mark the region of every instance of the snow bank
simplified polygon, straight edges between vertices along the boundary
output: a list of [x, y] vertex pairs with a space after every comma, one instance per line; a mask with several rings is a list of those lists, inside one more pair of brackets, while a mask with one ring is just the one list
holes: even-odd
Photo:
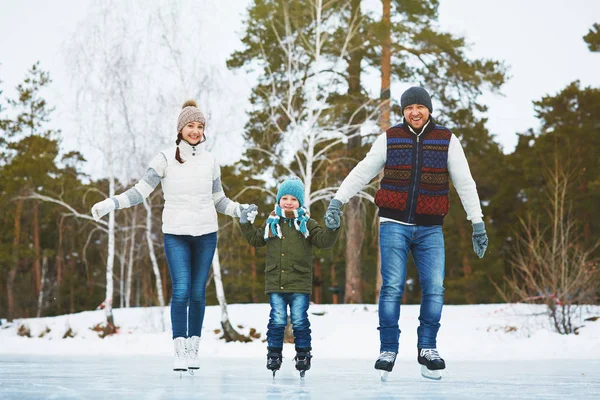
[[[600, 316], [600, 306], [584, 306], [573, 322], [580, 327], [578, 335], [560, 335], [553, 331], [543, 306], [495, 304], [483, 305], [445, 306], [437, 345], [443, 357], [452, 360], [527, 360], [583, 358], [600, 360], [600, 321], [584, 321], [591, 317]], [[115, 323], [120, 327], [118, 334], [102, 339], [91, 328], [104, 322], [104, 312], [100, 310], [53, 317], [15, 320], [12, 324], [0, 324], [0, 354], [44, 354], [67, 355], [170, 355], [172, 351], [169, 308], [142, 308], [114, 309]], [[327, 358], [374, 359], [379, 349], [377, 306], [372, 304], [360, 305], [312, 305], [309, 311], [313, 341], [313, 351], [316, 356]], [[264, 341], [269, 312], [269, 304], [237, 304], [228, 306], [231, 323], [242, 333], [246, 334], [254, 327], [261, 337], [250, 343], [227, 343], [220, 338], [220, 310], [218, 306], [207, 307], [203, 330], [201, 350], [204, 356], [221, 358], [264, 357], [266, 345]], [[402, 305], [400, 326], [402, 330], [399, 359], [412, 359], [416, 357], [416, 348], [419, 305]], [[19, 336], [18, 329], [29, 329], [31, 338]], [[293, 345], [287, 343], [283, 355], [293, 354]], [[63, 337], [70, 330], [71, 336]]]

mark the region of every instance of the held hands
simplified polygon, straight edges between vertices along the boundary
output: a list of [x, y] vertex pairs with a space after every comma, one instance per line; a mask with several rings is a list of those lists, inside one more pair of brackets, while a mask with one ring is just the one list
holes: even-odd
[[105, 215], [116, 209], [115, 208], [115, 203], [110, 197], [104, 200], [95, 204], [91, 209], [91, 213], [94, 219], [98, 222]]
[[244, 205], [247, 207], [242, 208], [240, 218], [240, 223], [244, 224], [245, 223], [254, 223], [254, 221], [258, 213], [258, 208], [256, 205], [252, 204], [250, 205]]
[[332, 230], [337, 230], [340, 226], [340, 217], [344, 214], [341, 210], [342, 202], [336, 199], [332, 199], [328, 207], [324, 217], [326, 227]]
[[473, 242], [473, 247], [475, 252], [479, 258], [483, 258], [483, 257], [488, 246], [488, 238], [486, 233], [485, 228], [484, 222], [481, 222], [473, 224], [473, 234], [472, 238]]

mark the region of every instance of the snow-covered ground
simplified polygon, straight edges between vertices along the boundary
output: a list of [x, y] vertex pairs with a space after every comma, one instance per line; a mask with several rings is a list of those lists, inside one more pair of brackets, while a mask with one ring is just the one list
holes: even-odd
[[[268, 304], [229, 305], [230, 320], [244, 334], [255, 328], [261, 335], [251, 343], [225, 343], [220, 337], [220, 308], [207, 307], [201, 350], [201, 368], [194, 376], [184, 375], [182, 379], [170, 369], [172, 365], [169, 308], [136, 308], [115, 310], [115, 320], [120, 329], [118, 334], [102, 339], [91, 328], [105, 320], [102, 310], [57, 317], [19, 320], [10, 325], [0, 325], [0, 399], [98, 399], [115, 398], [140, 399], [386, 399], [394, 398], [435, 399], [525, 398], [529, 399], [596, 398], [600, 390], [600, 320], [584, 320], [600, 316], [600, 306], [584, 307], [574, 321], [580, 334], [564, 336], [553, 332], [542, 306], [495, 304], [491, 305], [445, 306], [438, 344], [441, 355], [448, 361], [443, 381], [435, 382], [421, 378], [416, 360], [416, 335], [419, 307], [415, 305], [403, 306], [400, 324], [402, 331], [399, 359], [387, 382], [381, 383], [373, 365], [378, 352], [377, 309], [376, 305], [312, 305], [310, 311], [313, 334], [313, 367], [302, 382], [293, 367], [294, 345], [286, 344], [282, 369], [274, 381], [265, 367], [265, 347], [264, 338], [269, 308]], [[18, 336], [17, 331], [28, 327], [32, 338]], [[69, 328], [75, 336], [63, 339]]]
[[[585, 359], [600, 360], [600, 319], [588, 322], [584, 319], [600, 316], [600, 306], [583, 307], [574, 320], [574, 326], [581, 326], [577, 335], [561, 335], [553, 332], [543, 306], [491, 304], [487, 305], [445, 306], [438, 338], [438, 348], [442, 356], [450, 362], [461, 360], [530, 360]], [[91, 328], [104, 321], [104, 313], [100, 310], [55, 317], [15, 320], [11, 326], [0, 325], [0, 354], [91, 355], [148, 355], [169, 356], [172, 351], [169, 308], [144, 308], [114, 309], [115, 323], [121, 328], [118, 334], [102, 339]], [[377, 306], [372, 304], [362, 305], [311, 305], [309, 312], [313, 341], [313, 352], [317, 357], [332, 359], [375, 359], [379, 349]], [[220, 337], [220, 308], [216, 306], [207, 307], [201, 345], [201, 355], [211, 358], [264, 358], [266, 345], [264, 341], [269, 312], [269, 304], [237, 304], [227, 307], [231, 322], [241, 333], [247, 333], [253, 327], [261, 336], [250, 343], [226, 343]], [[399, 359], [412, 360], [416, 357], [416, 348], [419, 305], [402, 305], [400, 322], [401, 334]], [[32, 338], [18, 336], [17, 331], [22, 326], [29, 328]], [[293, 356], [293, 345], [289, 344], [284, 349], [284, 356]], [[75, 337], [62, 338], [70, 328]]]

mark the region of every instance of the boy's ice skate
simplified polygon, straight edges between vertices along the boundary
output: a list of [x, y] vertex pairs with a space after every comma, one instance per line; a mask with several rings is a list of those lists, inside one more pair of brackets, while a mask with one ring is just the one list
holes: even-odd
[[445, 362], [439, 355], [436, 349], [422, 349], [418, 348], [418, 361], [421, 366], [421, 375], [425, 378], [436, 380], [441, 380], [442, 376], [441, 371], [445, 369]]
[[187, 342], [188, 364], [188, 372], [192, 375], [194, 375], [194, 371], [200, 369], [199, 358], [199, 354], [200, 336], [193, 336], [188, 338]]
[[282, 362], [282, 355], [281, 350], [278, 351], [269, 349], [267, 356], [267, 362], [266, 367], [273, 372], [273, 378], [275, 378], [275, 376], [276, 372], [280, 369]]
[[178, 337], [174, 339], [174, 363], [173, 370], [180, 373], [180, 379], [181, 377], [181, 373], [188, 370], [187, 364], [188, 360], [186, 344], [186, 338], [182, 337]]
[[388, 375], [392, 370], [394, 366], [397, 353], [389, 351], [382, 351], [379, 356], [375, 364], [375, 369], [380, 370], [381, 381], [384, 382], [387, 380]]
[[311, 360], [312, 356], [309, 350], [297, 350], [296, 355], [294, 359], [296, 362], [295, 367], [300, 373], [300, 377], [304, 379], [305, 372], [311, 368]]

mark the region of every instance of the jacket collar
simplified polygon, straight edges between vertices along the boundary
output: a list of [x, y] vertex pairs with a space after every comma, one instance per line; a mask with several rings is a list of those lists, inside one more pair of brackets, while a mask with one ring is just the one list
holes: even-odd
[[424, 134], [433, 130], [435, 126], [435, 122], [432, 116], [430, 116], [428, 120], [421, 130], [417, 132], [407, 123], [405, 118], [403, 118], [403, 124], [406, 130], [411, 133], [417, 136]]
[[186, 140], [181, 140], [177, 147], [179, 148], [180, 154], [184, 161], [186, 160], [190, 160], [199, 155], [199, 154], [202, 149], [202, 142], [195, 145], [190, 145]]

